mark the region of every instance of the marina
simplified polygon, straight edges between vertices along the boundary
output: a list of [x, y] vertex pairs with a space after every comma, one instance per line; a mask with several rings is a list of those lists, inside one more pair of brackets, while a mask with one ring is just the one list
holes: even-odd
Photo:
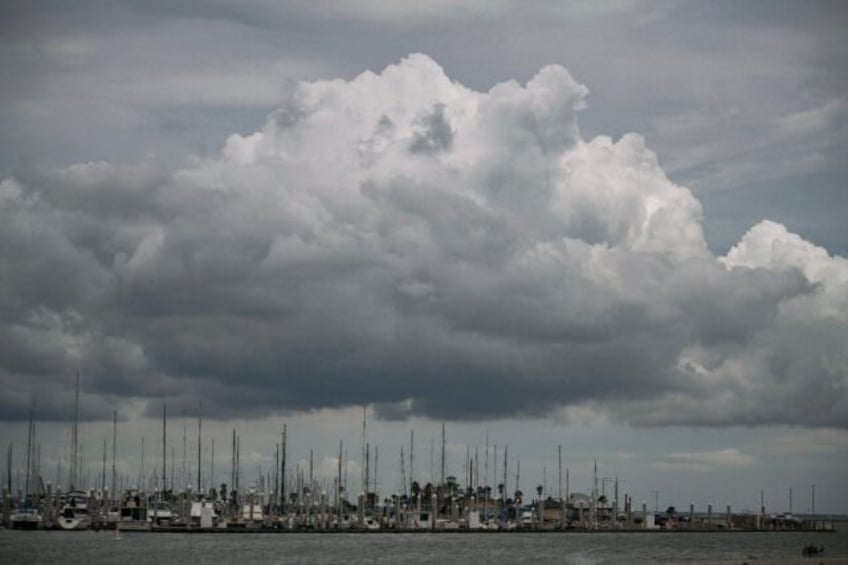
[[[400, 489], [382, 493], [377, 479], [379, 450], [369, 442], [367, 407], [361, 414], [361, 493], [352, 496], [348, 487], [348, 457], [340, 440], [334, 476], [316, 476], [313, 449], [309, 451], [308, 465], [288, 465], [288, 427], [284, 424], [274, 451], [274, 467], [271, 473], [260, 473], [249, 483], [243, 478], [240, 435], [233, 428], [229, 481], [214, 484], [214, 438], [207, 476], [203, 474], [202, 405], [197, 411], [196, 484], [203, 487], [192, 489], [188, 467], [187, 418], [182, 418], [183, 470], [178, 481], [174, 472], [174, 449], [169, 456], [167, 405], [162, 406], [160, 459], [152, 474], [144, 475], [144, 437], [141, 442], [141, 466], [138, 483], [126, 488], [117, 470], [118, 414], [112, 411], [112, 474], [107, 481], [107, 445], [104, 439], [100, 474], [92, 485], [89, 473], [82, 473], [79, 416], [79, 374], [75, 381], [73, 420], [70, 424], [71, 462], [64, 490], [42, 477], [40, 450], [35, 447], [35, 422], [31, 411], [27, 431], [26, 466], [23, 487], [13, 492], [13, 445], [8, 446], [6, 482], [2, 494], [2, 526], [8, 529], [45, 530], [188, 533], [403, 533], [684, 532], [834, 532], [834, 516], [815, 515], [815, 485], [811, 485], [810, 514], [792, 514], [792, 488], [789, 492], [790, 512], [767, 513], [762, 490], [759, 511], [733, 512], [730, 505], [680, 508], [669, 506], [661, 511], [658, 498], [652, 511], [644, 500], [639, 504], [620, 489], [619, 478], [599, 477], [597, 460], [593, 466], [592, 488], [587, 492], [572, 491], [568, 467], [563, 467], [562, 446], [557, 446], [557, 487], [549, 490], [543, 483], [527, 494], [521, 488], [520, 459], [511, 468], [508, 445], [498, 454], [498, 445], [490, 446], [487, 432], [480, 478], [480, 451], [467, 446], [462, 479], [448, 473], [446, 424], [442, 423], [438, 479], [423, 484], [413, 477], [415, 432], [409, 431], [408, 460], [401, 446], [399, 463]], [[435, 443], [431, 442], [431, 478], [435, 473]]]
[[[362, 426], [363, 465], [360, 495], [349, 495], [345, 449], [340, 441], [335, 477], [316, 476], [311, 449], [308, 466], [287, 466], [287, 428], [284, 424], [275, 452], [274, 470], [245, 485], [240, 458], [240, 436], [233, 430], [230, 481], [200, 489], [182, 488], [167, 473], [169, 451], [163, 447], [157, 472], [128, 488], [122, 488], [123, 478], [118, 478], [116, 462], [117, 413], [113, 413], [112, 479], [107, 481], [105, 444], [98, 483], [83, 489], [78, 456], [78, 422], [73, 421], [71, 434], [73, 461], [65, 491], [44, 480], [32, 458], [28, 458], [24, 488], [13, 493], [11, 448], [2, 500], [2, 525], [8, 529], [85, 531], [106, 529], [124, 532], [177, 533], [511, 533], [606, 532], [614, 533], [833, 532], [839, 516], [766, 512], [762, 491], [760, 512], [734, 512], [730, 506], [674, 507], [648, 509], [647, 502], [636, 503], [620, 486], [618, 477], [601, 480], [595, 463], [591, 490], [584, 493], [571, 490], [569, 468], [563, 469], [561, 445], [558, 449], [558, 485], [549, 491], [542, 483], [527, 495], [520, 486], [520, 461], [515, 462], [515, 475], [511, 474], [508, 448], [502, 449], [503, 459], [486, 442], [481, 480], [479, 454], [467, 449], [463, 479], [447, 474], [446, 431], [442, 424], [441, 479], [423, 484], [413, 478], [414, 432], [409, 433], [409, 476], [402, 447], [400, 463], [401, 488], [387, 494], [381, 491], [377, 478], [378, 448], [374, 449], [373, 466], [367, 432], [367, 411], [363, 412]], [[197, 440], [197, 484], [204, 485], [201, 442]], [[167, 446], [167, 410], [162, 408], [162, 446]], [[30, 423], [27, 450], [33, 452], [34, 424]], [[811, 489], [811, 508], [815, 509], [815, 485]], [[202, 420], [198, 418], [198, 439], [202, 434]], [[509, 478], [514, 480], [512, 492], [507, 487]]]

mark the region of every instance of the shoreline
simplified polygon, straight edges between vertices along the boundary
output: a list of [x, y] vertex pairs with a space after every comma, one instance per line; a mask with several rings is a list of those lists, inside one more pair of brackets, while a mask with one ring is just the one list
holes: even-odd
[[[404, 534], [427, 535], [513, 535], [520, 534], [543, 535], [582, 535], [637, 534], [660, 535], [700, 534], [743, 534], [786, 535], [836, 534], [838, 530], [768, 530], [746, 529], [673, 529], [667, 530], [653, 529], [585, 530], [576, 529], [560, 530], [556, 529], [520, 530], [450, 529], [351, 529], [301, 530], [262, 528], [200, 528], [160, 527], [153, 529], [120, 529], [121, 534], [229, 534], [233, 535], [246, 534], [273, 534], [290, 535], [294, 534], [317, 535], [370, 535], [385, 534], [394, 535]], [[51, 529], [23, 530], [6, 529], [10, 531], [68, 532], [72, 530]], [[115, 530], [104, 529], [96, 532], [109, 534]]]

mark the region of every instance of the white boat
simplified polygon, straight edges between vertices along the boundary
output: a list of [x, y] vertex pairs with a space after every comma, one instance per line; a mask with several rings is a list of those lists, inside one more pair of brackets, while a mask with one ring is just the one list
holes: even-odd
[[264, 523], [265, 517], [262, 506], [260, 502], [261, 497], [258, 496], [255, 489], [251, 488], [248, 492], [247, 501], [243, 504], [241, 513], [239, 517], [241, 522], [247, 527], [256, 527], [260, 526]]
[[10, 516], [11, 529], [26, 529], [28, 530], [41, 528], [42, 522], [42, 517], [36, 508], [27, 507], [15, 510]]
[[62, 529], [69, 530], [82, 530], [87, 529], [91, 526], [92, 522], [88, 507], [88, 495], [83, 491], [71, 491], [64, 496], [65, 501], [59, 514], [57, 522], [58, 526]]
[[261, 505], [256, 502], [249, 502], [243, 505], [240, 519], [246, 526], [257, 525], [261, 524], [264, 520], [264, 514]]
[[191, 504], [190, 514], [192, 527], [209, 528], [217, 527], [219, 523], [219, 516], [213, 503], [205, 500], [201, 501], [193, 501]]
[[166, 501], [157, 501], [152, 503], [151, 507], [147, 511], [147, 520], [154, 526], [168, 526], [175, 518], [175, 514], [170, 503]]

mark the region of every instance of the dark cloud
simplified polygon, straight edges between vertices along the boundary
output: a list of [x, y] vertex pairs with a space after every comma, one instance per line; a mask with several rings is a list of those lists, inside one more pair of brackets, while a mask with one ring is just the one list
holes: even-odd
[[431, 58], [415, 54], [377, 74], [366, 72], [351, 81], [299, 82], [257, 133], [229, 136], [221, 155], [170, 172], [152, 161], [136, 165], [86, 163], [51, 172], [28, 171], [0, 183], [0, 299], [4, 395], [0, 418], [22, 419], [33, 399], [58, 386], [63, 392], [40, 404], [43, 418], [64, 419], [71, 374], [82, 372], [88, 417], [108, 419], [115, 404], [141, 401], [153, 417], [164, 403], [189, 412], [202, 400], [208, 418], [257, 417], [271, 413], [373, 404], [378, 417], [395, 420], [412, 416], [474, 420], [545, 414], [562, 407], [597, 406], [636, 425], [751, 425], [775, 423], [846, 427], [845, 360], [838, 345], [846, 337], [846, 262], [769, 221], [756, 225], [724, 258], [711, 254], [703, 237], [701, 205], [688, 190], [671, 182], [640, 135], [584, 140], [575, 118], [588, 92], [561, 67], [547, 66], [524, 85], [509, 81], [479, 93], [450, 80]]

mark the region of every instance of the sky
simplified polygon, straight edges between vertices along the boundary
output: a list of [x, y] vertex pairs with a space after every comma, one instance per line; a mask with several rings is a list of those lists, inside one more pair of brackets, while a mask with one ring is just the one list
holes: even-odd
[[12, 447], [14, 469], [23, 466], [29, 412], [33, 412], [44, 474], [54, 480], [68, 465], [75, 376], [80, 375], [80, 408], [86, 465], [95, 476], [117, 412], [120, 468], [130, 481], [161, 467], [161, 411], [166, 404], [178, 468], [193, 466], [197, 439], [197, 417], [203, 411], [203, 481], [229, 477], [228, 439], [236, 428], [247, 474], [268, 473], [284, 422], [288, 426], [290, 459], [305, 465], [311, 449], [323, 477], [333, 476], [342, 439], [353, 490], [358, 488], [364, 406], [369, 444], [379, 449], [379, 487], [385, 494], [399, 489], [402, 446], [409, 473], [409, 431], [416, 431], [414, 475], [438, 480], [442, 421], [447, 427], [448, 473], [463, 477], [468, 452], [486, 466], [485, 441], [509, 448], [508, 484], [558, 495], [558, 445], [573, 490], [590, 490], [595, 460], [603, 479], [620, 478], [623, 492], [661, 505], [758, 508], [762, 490], [769, 510], [788, 511], [791, 488], [796, 512], [810, 511], [815, 483], [817, 511], [848, 512], [848, 301], [848, 166], [844, 157], [848, 131], [848, 10], [842, 2], [482, 2], [180, 2], [3, 2], [0, 18], [0, 440]]

